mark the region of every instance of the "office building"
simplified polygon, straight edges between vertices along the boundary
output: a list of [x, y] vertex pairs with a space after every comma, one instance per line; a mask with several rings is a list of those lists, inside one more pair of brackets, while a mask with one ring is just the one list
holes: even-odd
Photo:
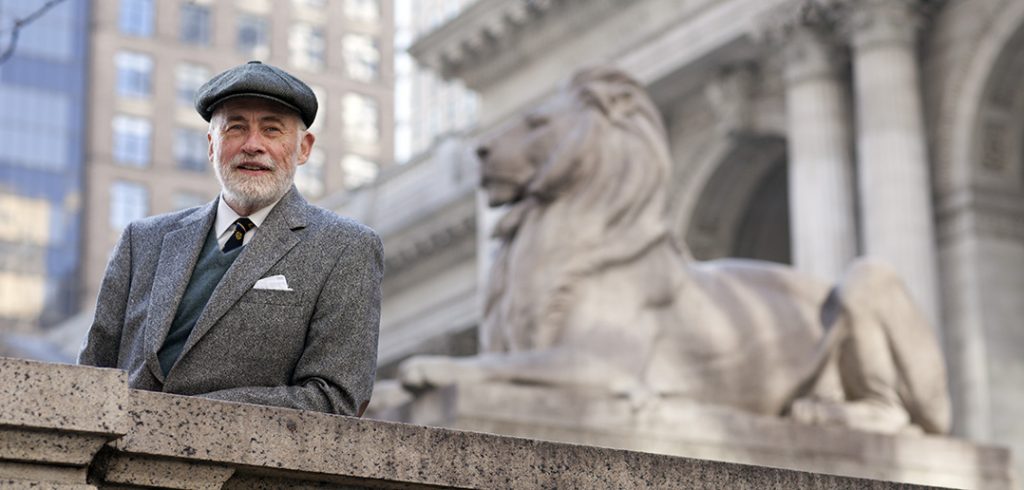
[[[10, 54], [0, 65], [0, 332], [28, 332], [53, 325], [75, 312], [79, 302], [83, 167], [84, 163], [83, 149], [85, 130], [86, 75], [88, 66], [88, 25], [90, 1], [64, 1], [47, 8], [44, 0], [0, 1], [0, 53], [10, 50]], [[37, 13], [41, 14], [18, 31], [16, 44], [12, 46], [14, 23], [26, 19]]]

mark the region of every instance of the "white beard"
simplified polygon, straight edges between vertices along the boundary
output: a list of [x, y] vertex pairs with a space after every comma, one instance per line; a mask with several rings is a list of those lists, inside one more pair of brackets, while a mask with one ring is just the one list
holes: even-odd
[[[244, 209], [257, 210], [272, 204], [282, 197], [290, 188], [293, 181], [297, 165], [292, 165], [290, 171], [283, 171], [268, 155], [248, 156], [239, 152], [228, 165], [224, 166], [215, 153], [214, 166], [216, 176], [221, 185], [223, 197], [229, 203]], [[245, 175], [234, 168], [244, 161], [251, 161], [260, 163], [273, 169], [273, 171], [264, 176], [253, 176]], [[297, 161], [297, 154], [292, 157]]]

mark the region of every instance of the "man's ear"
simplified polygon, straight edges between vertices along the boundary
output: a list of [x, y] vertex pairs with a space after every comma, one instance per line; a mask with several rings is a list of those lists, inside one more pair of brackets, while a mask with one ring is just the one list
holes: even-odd
[[315, 142], [315, 135], [307, 130], [300, 141], [299, 156], [297, 165], [302, 165], [306, 163], [308, 159]]
[[213, 140], [211, 132], [207, 131], [208, 147], [208, 159], [211, 164], [214, 160], [214, 147]]

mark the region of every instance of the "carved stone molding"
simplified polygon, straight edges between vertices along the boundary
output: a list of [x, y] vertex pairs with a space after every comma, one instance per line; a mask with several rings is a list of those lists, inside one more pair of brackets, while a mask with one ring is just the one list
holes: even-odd
[[866, 49], [874, 46], [894, 44], [911, 45], [916, 43], [918, 33], [925, 23], [929, 14], [933, 11], [938, 2], [931, 0], [820, 0], [829, 4], [841, 20], [839, 26], [857, 49]]
[[819, 0], [800, 0], [795, 3], [788, 3], [772, 9], [759, 16], [751, 33], [754, 38], [760, 41], [777, 44], [784, 44], [794, 31], [810, 28], [815, 29], [826, 29], [834, 23], [832, 9]]
[[721, 133], [731, 136], [736, 136], [752, 132], [754, 127], [752, 104], [759, 82], [759, 69], [755, 62], [742, 62], [722, 67], [716, 75], [705, 86], [704, 94], [715, 115], [718, 128]]
[[400, 246], [393, 251], [389, 251], [386, 257], [386, 270], [393, 275], [439, 252], [459, 240], [474, 236], [476, 231], [476, 218], [472, 215], [455, 217], [449, 221], [437, 224], [430, 230], [419, 236], [402, 241]]
[[976, 185], [969, 190], [943, 196], [938, 200], [937, 213], [941, 241], [947, 242], [959, 235], [968, 234], [1024, 243], [1024, 193], [1015, 189], [1005, 189], [990, 185]]
[[452, 28], [434, 32], [418, 40], [410, 49], [411, 54], [421, 63], [433, 69], [447, 80], [456, 76], [463, 66], [479, 59], [483, 59], [507, 43], [508, 39], [527, 25], [535, 22], [559, 4], [568, 2], [573, 0], [526, 0], [520, 1], [488, 0], [480, 0], [450, 22]]
[[791, 83], [805, 79], [833, 75], [846, 60], [845, 53], [836, 35], [836, 29], [838, 10], [829, 2], [821, 0], [803, 0], [796, 4], [787, 4], [774, 9], [760, 17], [753, 33], [754, 38], [774, 47], [781, 48], [781, 60], [787, 81]]

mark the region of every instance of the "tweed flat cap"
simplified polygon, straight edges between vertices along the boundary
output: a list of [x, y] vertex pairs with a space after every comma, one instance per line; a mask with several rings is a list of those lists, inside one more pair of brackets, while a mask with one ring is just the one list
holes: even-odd
[[196, 94], [194, 104], [197, 111], [206, 121], [210, 120], [217, 106], [228, 99], [246, 96], [260, 97], [274, 101], [296, 110], [307, 127], [311, 126], [315, 118], [318, 107], [317, 99], [310, 87], [297, 78], [277, 67], [257, 61], [251, 61], [245, 64], [231, 68], [215, 76], [200, 87]]

